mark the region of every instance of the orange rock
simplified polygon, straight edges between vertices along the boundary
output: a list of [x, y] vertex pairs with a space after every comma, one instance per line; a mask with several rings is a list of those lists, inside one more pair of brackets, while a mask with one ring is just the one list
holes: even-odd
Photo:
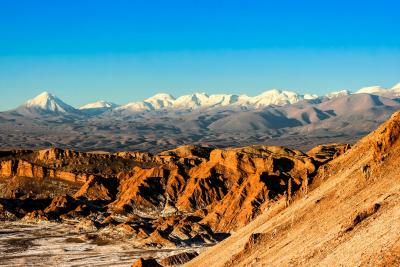
[[[49, 219], [71, 219], [89, 215], [91, 221], [100, 227], [113, 226], [117, 224], [128, 234], [134, 234], [144, 244], [160, 246], [172, 246], [176, 244], [203, 244], [219, 240], [219, 233], [226, 234], [249, 223], [270, 205], [283, 197], [288, 206], [295, 197], [307, 194], [308, 183], [316, 173], [317, 168], [342, 152], [339, 147], [334, 148], [335, 153], [326, 153], [323, 162], [319, 162], [314, 157], [298, 151], [274, 146], [256, 146], [226, 149], [215, 149], [197, 146], [184, 146], [154, 155], [139, 152], [103, 153], [86, 153], [54, 148], [45, 150], [7, 153], [3, 161], [0, 154], [0, 175], [5, 176], [20, 176], [26, 178], [27, 187], [36, 180], [54, 179], [54, 186], [67, 187], [71, 185], [82, 187], [74, 192], [63, 191], [75, 197], [47, 195], [53, 201], [43, 210]], [[19, 183], [15, 182], [16, 187], [8, 187], [10, 197], [18, 198]], [[40, 186], [36, 186], [36, 190], [40, 193]], [[30, 196], [25, 190], [25, 196]]]
[[[357, 266], [398, 266], [400, 233], [391, 229], [400, 229], [400, 221], [395, 219], [398, 214], [400, 199], [399, 191], [400, 187], [400, 112], [397, 112], [376, 130], [360, 140], [350, 149], [337, 150], [338, 147], [321, 146], [310, 151], [309, 155], [322, 159], [326, 156], [331, 157], [338, 151], [342, 154], [320, 168], [314, 177], [307, 197], [292, 203], [286, 210], [281, 200], [254, 221], [219, 244], [205, 251], [186, 266]], [[217, 214], [221, 221], [231, 216], [226, 214]]]
[[352, 147], [348, 144], [323, 144], [325, 145], [320, 145], [314, 148], [307, 152], [307, 155], [322, 163], [325, 163], [343, 154], [349, 149]]
[[67, 212], [71, 210], [74, 210], [77, 206], [76, 200], [74, 199], [70, 196], [66, 195], [67, 196], [58, 196], [53, 199], [51, 203], [44, 211], [45, 213], [52, 214], [56, 214], [64, 212]]
[[74, 197], [77, 198], [84, 197], [88, 199], [89, 200], [110, 200], [112, 199], [112, 195], [109, 189], [105, 186], [106, 182], [103, 178], [91, 175], [86, 183], [82, 186], [80, 190], [75, 193]]
[[0, 177], [9, 177], [13, 176], [13, 167], [14, 165], [12, 160], [8, 160], [0, 162]]
[[194, 251], [187, 251], [189, 252], [184, 252], [174, 255], [167, 257], [161, 260], [160, 263], [164, 266], [178, 266], [182, 265], [187, 262], [198, 256], [198, 253]]
[[43, 211], [39, 210], [35, 210], [35, 211], [28, 213], [23, 217], [23, 220], [28, 221], [38, 221], [36, 222], [44, 221], [48, 221], [48, 219], [46, 215]]

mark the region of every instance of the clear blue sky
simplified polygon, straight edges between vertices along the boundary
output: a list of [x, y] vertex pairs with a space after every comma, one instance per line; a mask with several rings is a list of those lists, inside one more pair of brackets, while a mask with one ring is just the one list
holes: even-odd
[[400, 81], [400, 2], [396, 0], [356, 1], [346, 0], [324, 1], [318, 0], [202, 1], [68, 0], [0, 0], [0, 110], [9, 109], [45, 90], [50, 91], [74, 106], [100, 99], [110, 100], [121, 104], [146, 98], [158, 92], [167, 92], [176, 96], [197, 91], [212, 93], [244, 93], [254, 95], [271, 88], [289, 89], [303, 93], [308, 92], [320, 94], [339, 89], [355, 90], [363, 86], [378, 84], [389, 87]]

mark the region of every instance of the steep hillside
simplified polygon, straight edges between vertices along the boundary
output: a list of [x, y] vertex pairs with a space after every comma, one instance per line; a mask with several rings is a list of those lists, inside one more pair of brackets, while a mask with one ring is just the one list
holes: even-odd
[[[319, 169], [311, 184], [307, 195], [295, 201], [286, 208], [282, 200], [269, 208], [255, 220], [235, 233], [230, 237], [189, 262], [186, 266], [398, 266], [400, 262], [400, 161], [400, 113], [395, 113], [390, 119], [376, 130], [361, 140], [352, 148]], [[324, 149], [316, 149], [308, 153], [323, 156]]]

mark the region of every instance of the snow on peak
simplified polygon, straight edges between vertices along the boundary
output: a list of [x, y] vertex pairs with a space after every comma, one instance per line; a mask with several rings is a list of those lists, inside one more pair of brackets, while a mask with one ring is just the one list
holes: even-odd
[[57, 97], [55, 97], [55, 96], [46, 91], [43, 92], [32, 99], [29, 100], [24, 104], [28, 107], [40, 107], [45, 108], [47, 104]]
[[217, 94], [213, 95], [210, 95], [209, 98], [208, 102], [210, 106], [227, 106], [231, 104], [233, 104], [237, 102], [239, 97], [238, 95], [226, 94]]
[[63, 113], [72, 112], [76, 110], [71, 106], [65, 103], [54, 95], [49, 93], [50, 92], [45, 91], [34, 98], [29, 100], [23, 105], [25, 108], [32, 109], [37, 109], [45, 111], [53, 112], [58, 113]]
[[374, 86], [361, 88], [361, 89], [356, 92], [358, 93], [366, 93], [371, 94], [388, 97], [396, 97], [400, 96], [400, 83], [399, 83], [390, 88], [391, 89], [386, 89], [380, 86]]
[[[255, 96], [228, 94], [215, 94], [209, 95], [203, 92], [190, 94], [176, 97], [166, 93], [158, 93], [142, 101], [132, 102], [122, 106], [118, 106], [114, 103], [102, 100], [84, 105], [79, 108], [80, 110], [99, 109], [112, 109], [121, 112], [127, 112], [127, 113], [158, 110], [174, 110], [184, 109], [189, 110], [205, 108], [230, 107], [238, 107], [259, 108], [269, 106], [280, 106], [297, 103], [302, 100], [309, 100], [318, 99], [320, 96], [313, 94], [306, 94], [302, 95], [292, 91], [272, 89]], [[74, 108], [66, 104], [55, 96], [47, 92], [44, 92], [36, 97], [26, 102], [23, 107], [43, 110], [56, 113], [75, 112]], [[379, 86], [372, 86], [362, 88], [355, 93], [362, 93], [373, 94], [388, 97], [400, 97], [400, 82], [390, 89], [386, 89]], [[347, 90], [343, 90], [335, 92], [331, 92], [324, 97], [330, 99], [343, 96], [347, 96], [353, 94]]]
[[174, 101], [173, 106], [175, 108], [185, 108], [194, 109], [205, 106], [209, 106], [209, 96], [205, 93], [195, 93], [193, 94], [180, 96]]
[[235, 106], [250, 106], [259, 107], [271, 105], [282, 105], [295, 103], [303, 99], [314, 99], [319, 96], [313, 95], [307, 95], [303, 96], [291, 91], [282, 91], [275, 89], [264, 92], [257, 96], [252, 97], [245, 95], [223, 94], [217, 94], [209, 95], [205, 93], [197, 93], [181, 96], [175, 99], [174, 97], [168, 94], [158, 94], [141, 102], [133, 102], [119, 108], [117, 110], [140, 111], [146, 111], [164, 109], [189, 109], [208, 108], [228, 106], [230, 105]]
[[272, 105], [281, 105], [292, 104], [297, 102], [304, 98], [303, 97], [294, 92], [288, 91], [283, 91], [275, 89], [267, 91], [257, 96], [249, 98], [249, 104], [258, 107]]
[[327, 94], [326, 97], [329, 99], [331, 99], [343, 96], [347, 96], [351, 94], [350, 91], [346, 90], [342, 90], [333, 92]]
[[302, 97], [306, 100], [311, 100], [319, 98], [319, 96], [315, 94], [306, 94]]
[[81, 110], [90, 109], [107, 109], [118, 107], [116, 106], [119, 106], [114, 103], [102, 100], [95, 102], [86, 104], [78, 108]]
[[390, 90], [396, 93], [400, 93], [400, 83], [397, 83], [397, 84], [393, 86]]
[[378, 95], [386, 94], [387, 92], [387, 90], [380, 86], [371, 86], [367, 87], [364, 87], [357, 91], [356, 93], [364, 93]]
[[171, 94], [165, 93], [158, 93], [153, 96], [147, 99], [146, 101], [149, 100], [153, 99], [164, 100], [175, 100], [175, 99]]
[[134, 111], [132, 112], [141, 111], [147, 111], [154, 110], [153, 106], [149, 103], [144, 101], [142, 102], [132, 102], [120, 107], [116, 108], [117, 111]]
[[152, 105], [155, 109], [159, 109], [172, 107], [175, 100], [175, 99], [172, 95], [164, 93], [159, 93], [145, 100], [144, 102], [146, 102]]

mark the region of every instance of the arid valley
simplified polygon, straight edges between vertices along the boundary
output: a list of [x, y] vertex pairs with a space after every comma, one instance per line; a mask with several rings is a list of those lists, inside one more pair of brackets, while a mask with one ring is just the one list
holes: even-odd
[[[395, 186], [400, 178], [398, 161], [400, 128], [400, 113], [396, 113], [375, 131], [352, 146], [345, 144], [320, 145], [306, 153], [276, 146], [254, 146], [239, 148], [219, 149], [197, 146], [185, 146], [155, 154], [136, 152], [101, 153], [79, 152], [54, 148], [42, 150], [10, 150], [1, 152], [1, 218], [9, 223], [4, 223], [0, 241], [3, 247], [2, 265], [46, 264], [83, 266], [87, 265], [132, 264], [135, 258], [144, 259], [138, 265], [157, 264], [172, 266], [187, 263], [194, 266], [219, 265], [242, 265], [256, 256], [256, 262], [284, 265], [322, 264], [342, 249], [353, 241], [353, 250], [369, 241], [385, 244], [385, 257], [375, 257], [383, 245], [371, 246], [368, 255], [353, 254], [354, 262], [363, 261], [367, 265], [388, 264], [398, 259], [397, 243], [399, 236], [396, 225], [398, 196]], [[300, 250], [288, 258], [283, 257], [271, 258], [268, 253], [275, 253], [273, 244], [309, 231], [316, 238], [328, 238], [318, 244], [318, 254], [301, 254], [306, 250]], [[383, 239], [379, 238], [380, 228], [370, 228], [378, 234], [371, 236], [368, 229], [378, 223], [382, 225], [388, 224]], [[327, 219], [327, 226], [322, 225], [313, 230], [314, 221], [319, 215], [321, 224]], [[262, 254], [258, 248], [269, 244], [270, 249]], [[317, 248], [310, 242], [309, 253]], [[354, 238], [362, 238], [363, 242], [358, 243]], [[159, 263], [146, 263], [150, 259]], [[339, 203], [336, 198], [344, 198]], [[43, 262], [44, 251], [47, 258]], [[212, 246], [221, 241], [221, 245]]]
[[389, 267], [400, 266], [400, 6], [400, 1], [390, 0], [371, 1], [265, 0], [172, 1], [98, 0], [1, 0], [0, 5], [0, 267], [110, 267]]

